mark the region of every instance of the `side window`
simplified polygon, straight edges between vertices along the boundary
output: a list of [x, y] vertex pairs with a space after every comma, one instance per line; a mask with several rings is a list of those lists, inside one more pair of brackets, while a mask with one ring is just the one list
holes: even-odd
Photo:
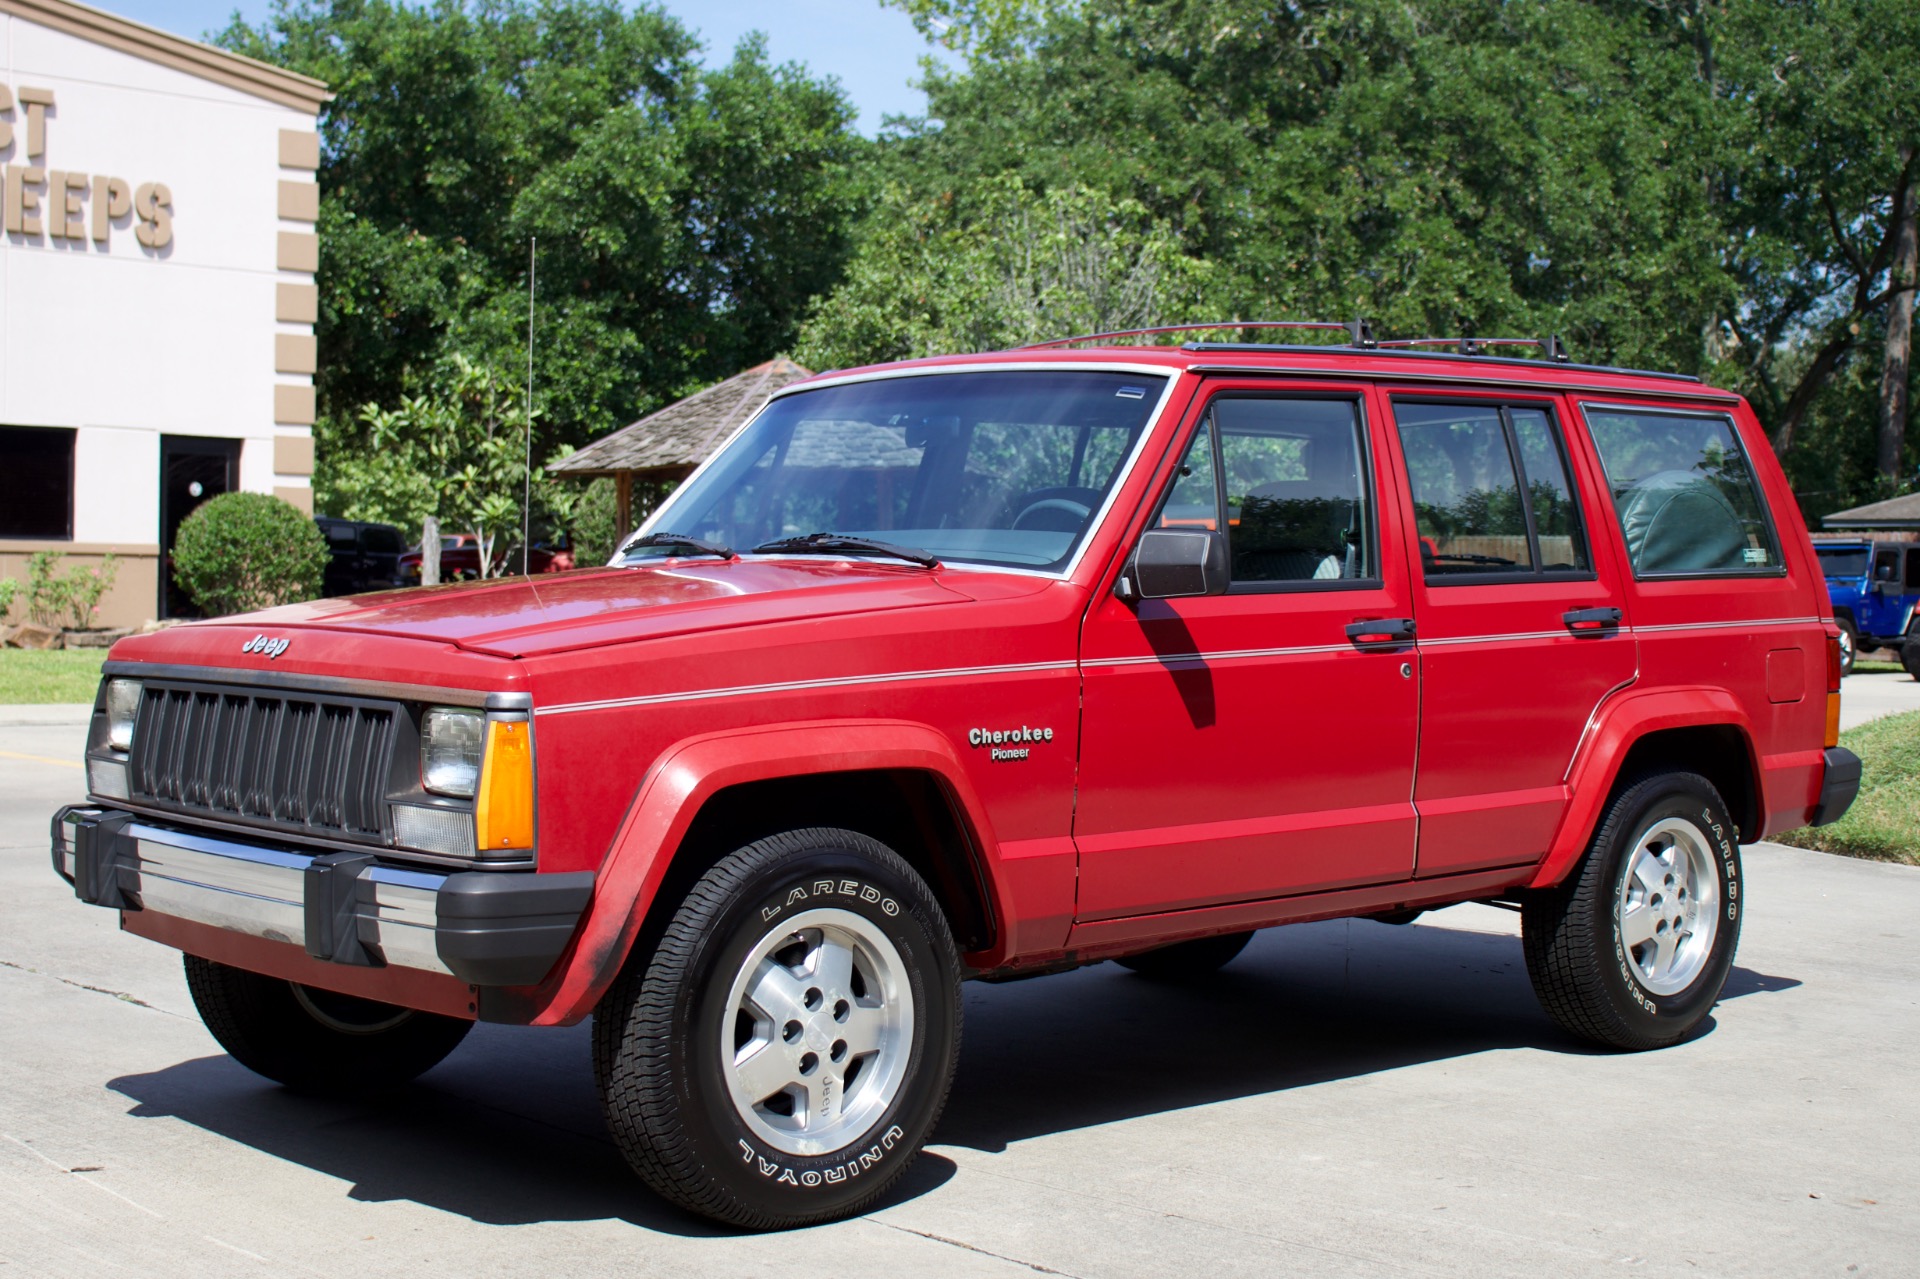
[[1753, 473], [1728, 417], [1625, 408], [1584, 406], [1590, 433], [1602, 463], [1636, 577], [1676, 574], [1730, 575], [1780, 572], [1783, 564]]
[[1373, 526], [1357, 401], [1341, 399], [1299, 399], [1228, 395], [1215, 399], [1160, 512], [1158, 526], [1220, 528], [1223, 506], [1233, 584], [1242, 585], [1356, 581], [1375, 579]]
[[1920, 549], [1909, 548], [1906, 552], [1904, 589], [1906, 593], [1920, 592]]
[[1591, 571], [1588, 547], [1564, 452], [1549, 413], [1534, 407], [1395, 402], [1394, 410], [1414, 506], [1423, 572], [1428, 581]]

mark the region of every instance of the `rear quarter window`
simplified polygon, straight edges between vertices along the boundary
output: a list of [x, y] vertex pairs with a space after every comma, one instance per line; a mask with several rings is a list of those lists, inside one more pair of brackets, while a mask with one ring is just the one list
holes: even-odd
[[1608, 486], [1636, 578], [1687, 576], [1777, 575], [1784, 571], [1779, 546], [1748, 457], [1728, 416], [1583, 404], [1590, 435], [1607, 476]]

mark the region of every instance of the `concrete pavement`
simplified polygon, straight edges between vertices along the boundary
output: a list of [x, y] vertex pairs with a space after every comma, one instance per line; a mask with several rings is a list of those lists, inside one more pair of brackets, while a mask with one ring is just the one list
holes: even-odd
[[1886, 715], [1920, 709], [1920, 682], [1905, 673], [1855, 673], [1843, 679], [1841, 711], [1842, 729], [1849, 729]]
[[584, 1032], [483, 1027], [405, 1097], [382, 1105], [316, 1101], [287, 1094], [228, 1061], [194, 1018], [175, 953], [117, 932], [112, 914], [76, 903], [47, 865], [46, 817], [80, 790], [77, 716], [62, 724], [0, 726], [0, 1252], [8, 1273], [57, 1276], [653, 1274], [1214, 1276], [1292, 1274], [1912, 1274], [1920, 1257], [1920, 1104], [1910, 1078], [1920, 1037], [1920, 872], [1765, 845], [1747, 849], [1749, 909], [1736, 972], [1706, 1034], [1659, 1054], [1596, 1054], [1560, 1034], [1536, 1008], [1511, 914], [1460, 906], [1404, 927], [1344, 921], [1267, 932], [1214, 980], [1191, 990], [1156, 986], [1109, 964], [1063, 976], [967, 990], [966, 1047], [953, 1098], [934, 1144], [888, 1203], [864, 1219], [784, 1236], [731, 1235], [672, 1213], [632, 1180], [600, 1129]]

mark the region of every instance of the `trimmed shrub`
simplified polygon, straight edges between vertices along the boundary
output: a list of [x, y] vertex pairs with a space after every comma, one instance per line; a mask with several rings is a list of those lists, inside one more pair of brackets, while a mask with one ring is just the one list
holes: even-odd
[[320, 594], [323, 571], [330, 555], [324, 536], [314, 522], [289, 503], [269, 495], [249, 492], [231, 492], [212, 498], [195, 509], [180, 525], [173, 550], [173, 579], [210, 617], [250, 611], [316, 598]]

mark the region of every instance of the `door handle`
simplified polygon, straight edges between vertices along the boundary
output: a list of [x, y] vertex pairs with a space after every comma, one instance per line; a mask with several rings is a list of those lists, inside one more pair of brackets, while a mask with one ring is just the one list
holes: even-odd
[[1623, 616], [1621, 608], [1608, 606], [1603, 607], [1571, 609], [1563, 613], [1563, 622], [1571, 631], [1589, 633], [1619, 626]]
[[1415, 621], [1411, 618], [1386, 618], [1359, 621], [1346, 626], [1345, 633], [1350, 640], [1357, 644], [1395, 644], [1411, 642], [1415, 637]]

